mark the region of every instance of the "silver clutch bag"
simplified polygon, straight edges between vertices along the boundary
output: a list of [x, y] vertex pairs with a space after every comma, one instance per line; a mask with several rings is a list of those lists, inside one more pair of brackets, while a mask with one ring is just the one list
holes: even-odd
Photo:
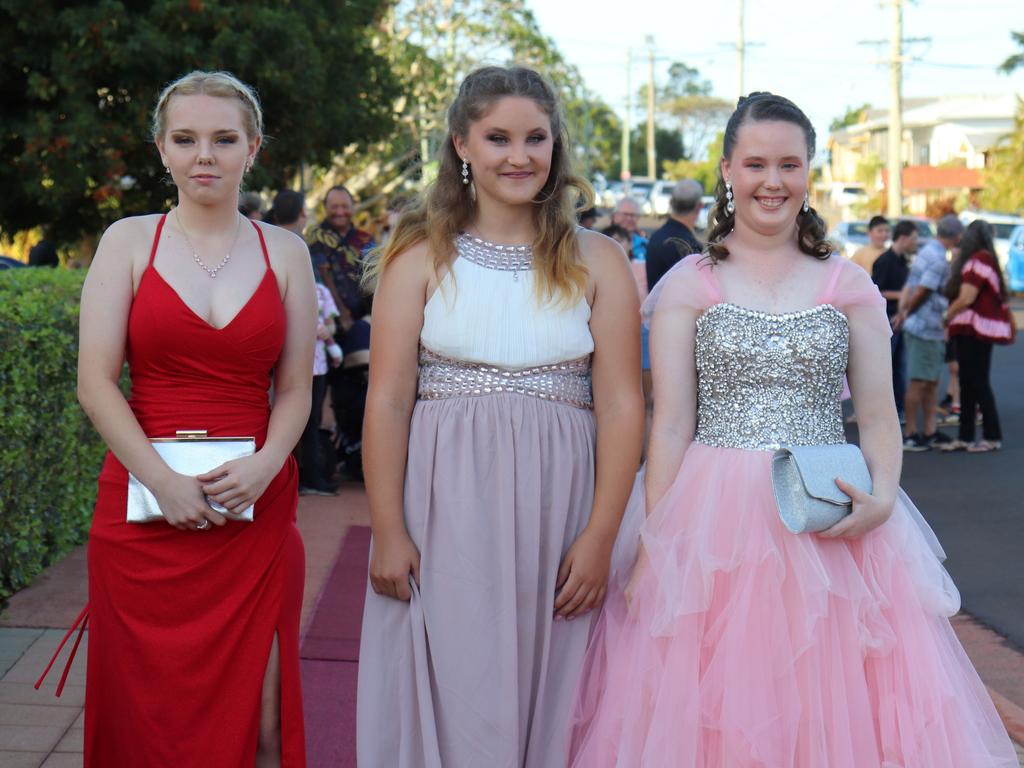
[[[157, 438], [149, 440], [159, 455], [172, 470], [184, 475], [197, 476], [215, 468], [227, 461], [255, 454], [255, 437], [208, 437], [206, 431], [195, 431], [179, 430], [174, 438]], [[127, 502], [127, 523], [146, 523], [162, 520], [163, 516], [153, 493], [129, 472]], [[231, 514], [222, 506], [208, 499], [211, 508], [232, 520], [252, 522], [254, 510], [253, 505], [238, 514]]]
[[862, 453], [858, 446], [851, 444], [786, 447], [775, 452], [772, 461], [772, 481], [774, 494], [780, 517], [786, 528], [793, 533], [808, 533], [826, 530], [852, 511], [852, 500], [839, 489], [833, 479], [838, 478], [868, 493], [872, 493], [872, 480]]

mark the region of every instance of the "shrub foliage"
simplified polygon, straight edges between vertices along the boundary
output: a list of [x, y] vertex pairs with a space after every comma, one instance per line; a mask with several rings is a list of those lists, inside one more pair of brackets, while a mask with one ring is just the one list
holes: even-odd
[[78, 405], [76, 394], [79, 301], [84, 272], [37, 268], [0, 271], [0, 479], [0, 601], [25, 585], [46, 566], [86, 538], [96, 492], [96, 480], [106, 447]]

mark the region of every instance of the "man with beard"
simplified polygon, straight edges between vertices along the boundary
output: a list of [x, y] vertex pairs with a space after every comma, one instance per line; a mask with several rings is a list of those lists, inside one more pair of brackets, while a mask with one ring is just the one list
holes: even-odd
[[324, 199], [324, 220], [310, 231], [307, 238], [313, 264], [334, 299], [340, 313], [335, 337], [344, 354], [344, 366], [329, 371], [328, 379], [337, 426], [342, 468], [343, 473], [353, 479], [361, 478], [361, 437], [369, 355], [371, 299], [360, 288], [364, 257], [376, 244], [371, 234], [353, 226], [354, 198], [344, 186], [337, 185], [328, 190]]

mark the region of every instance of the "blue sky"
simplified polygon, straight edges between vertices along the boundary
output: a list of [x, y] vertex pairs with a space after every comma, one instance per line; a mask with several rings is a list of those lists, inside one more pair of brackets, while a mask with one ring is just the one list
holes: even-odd
[[[749, 45], [746, 69], [746, 90], [771, 90], [795, 100], [812, 118], [823, 146], [829, 122], [851, 106], [868, 102], [883, 107], [888, 103], [888, 68], [876, 61], [888, 55], [888, 46], [859, 45], [864, 40], [889, 39], [890, 8], [875, 0], [746, 0], [746, 38]], [[693, 2], [665, 0], [527, 0], [545, 34], [553, 38], [567, 59], [579, 67], [587, 84], [621, 114], [625, 103], [627, 50], [632, 46], [635, 56], [646, 56], [645, 36], [653, 35], [656, 54], [656, 77], [663, 77], [670, 61], [679, 60], [697, 68], [713, 85], [716, 95], [734, 100], [737, 89], [736, 58], [737, 0]], [[1013, 92], [1024, 95], [1024, 69], [1011, 76], [996, 73], [999, 63], [1019, 50], [1011, 43], [1010, 30], [1024, 31], [1024, 3], [1019, 0], [921, 0], [904, 4], [904, 37], [931, 37], [930, 42], [910, 44], [905, 52], [904, 93], [906, 97]], [[648, 72], [645, 57], [633, 67], [634, 91]]]

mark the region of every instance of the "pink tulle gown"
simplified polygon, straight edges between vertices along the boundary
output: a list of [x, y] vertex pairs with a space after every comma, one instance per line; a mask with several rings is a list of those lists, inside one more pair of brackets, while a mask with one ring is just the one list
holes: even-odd
[[946, 619], [959, 609], [959, 595], [940, 562], [941, 548], [909, 499], [901, 492], [890, 521], [858, 540], [830, 540], [787, 532], [778, 517], [770, 480], [771, 452], [780, 444], [843, 443], [840, 401], [851, 346], [860, 334], [888, 333], [883, 301], [863, 270], [838, 257], [815, 307], [802, 312], [769, 316], [723, 302], [713, 270], [699, 255], [687, 258], [660, 283], [645, 312], [686, 305], [700, 313], [696, 326], [697, 428], [673, 485], [644, 522], [642, 501], [635, 495], [618, 549], [641, 538], [651, 559], [629, 610], [621, 590], [630, 568], [620, 566], [589, 647], [574, 714], [571, 764], [580, 768], [977, 768], [1018, 766], [1014, 750], [986, 692]]

